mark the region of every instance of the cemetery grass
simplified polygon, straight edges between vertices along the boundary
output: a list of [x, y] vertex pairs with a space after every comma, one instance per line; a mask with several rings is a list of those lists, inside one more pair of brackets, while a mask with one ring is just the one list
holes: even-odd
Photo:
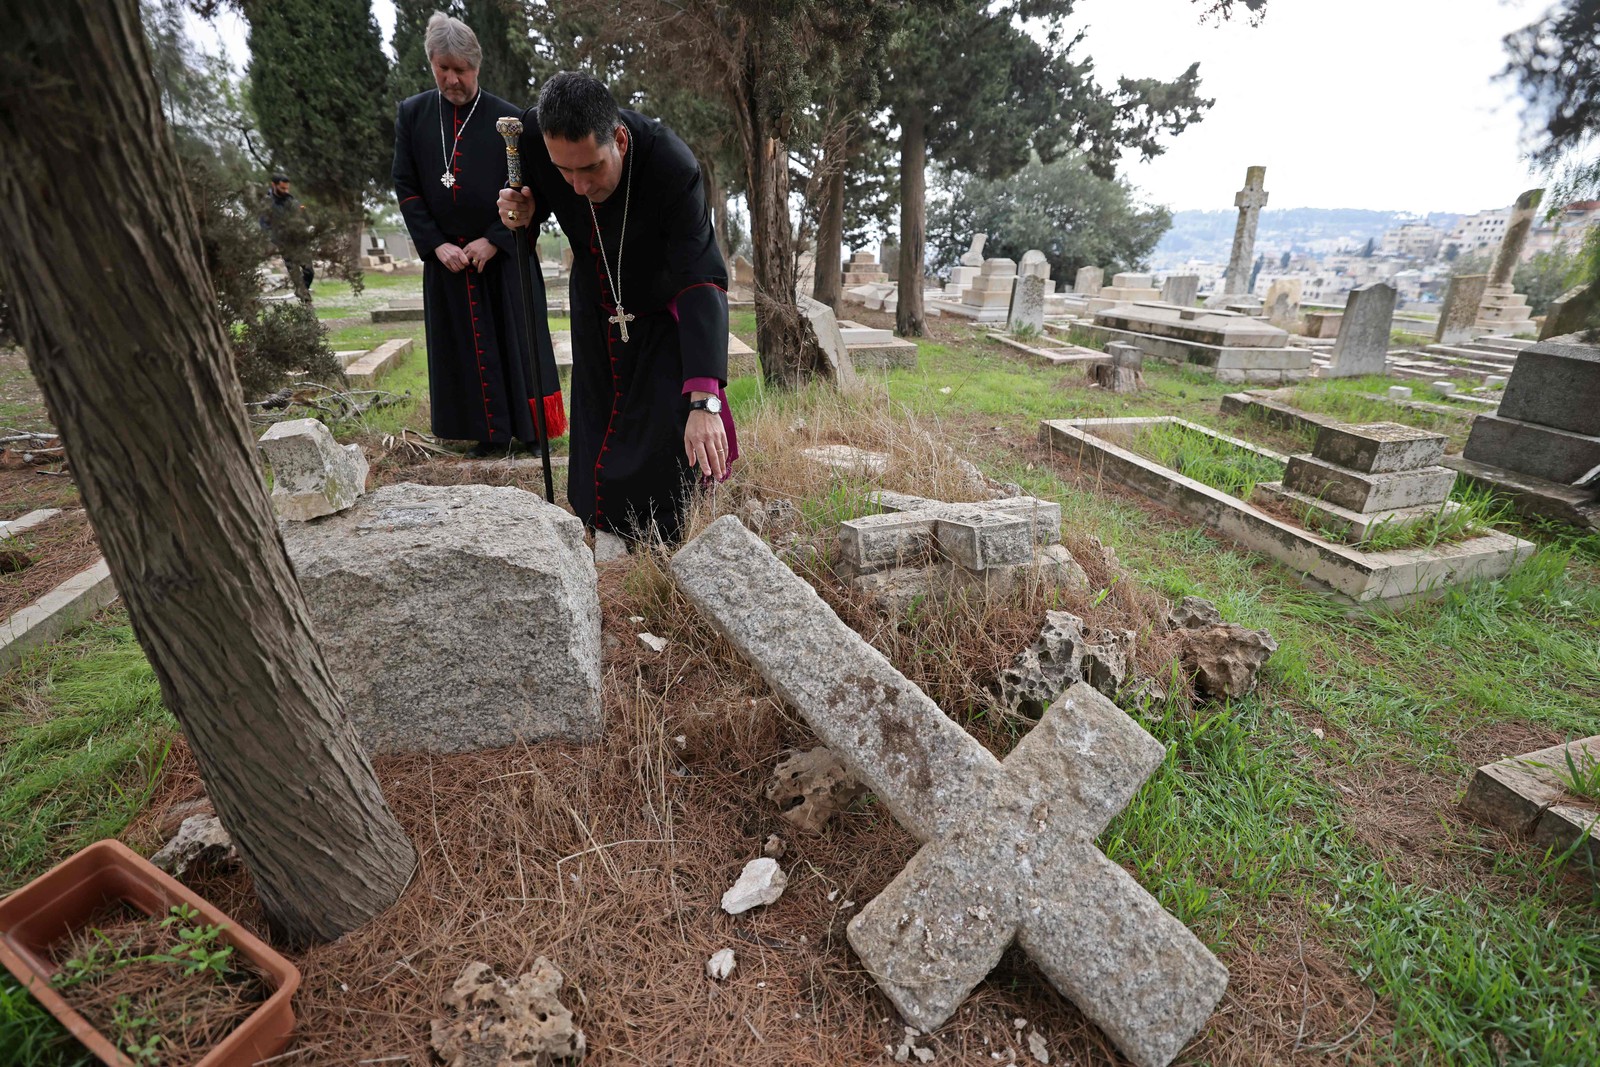
[[[1214, 414], [1225, 387], [1192, 370], [1146, 366], [1147, 391], [1131, 398], [1089, 389], [1080, 369], [1031, 366], [963, 330], [936, 325], [917, 369], [870, 375], [867, 397], [844, 401], [820, 388], [778, 395], [750, 376], [731, 384], [748, 458], [697, 521], [757, 498], [791, 500], [793, 513], [765, 530], [845, 618], [993, 750], [1003, 753], [1026, 726], [995, 708], [987, 686], [1056, 605], [1099, 625], [1136, 630], [1141, 673], [1172, 681], [1173, 698], [1133, 710], [1169, 756], [1099, 843], [1221, 956], [1233, 974], [1220, 1011], [1179, 1062], [1565, 1064], [1600, 1060], [1593, 1019], [1600, 955], [1595, 893], [1582, 874], [1464, 819], [1455, 808], [1473, 766], [1591, 733], [1600, 693], [1600, 538], [1536, 529], [1542, 552], [1504, 580], [1467, 587], [1397, 614], [1354, 614], [1300, 587], [1293, 574], [1067, 464], [1035, 440], [1039, 418], [1172, 413], [1277, 448], [1253, 421]], [[665, 577], [663, 558], [645, 553], [602, 577], [607, 738], [594, 747], [536, 746], [458, 757], [395, 757], [376, 761], [386, 793], [423, 856], [420, 877], [382, 921], [296, 959], [305, 971], [295, 1063], [342, 1064], [393, 1055], [423, 1061], [428, 1024], [464, 963], [481, 958], [514, 975], [545, 954], [567, 974], [563, 997], [589, 1035], [592, 1061], [774, 1064], [877, 1062], [904, 1031], [843, 940], [843, 924], [903, 866], [915, 843], [869, 798], [817, 838], [790, 832], [761, 790], [783, 750], [815, 743], [745, 664], [703, 624]], [[882, 485], [952, 499], [971, 495], [946, 445], [997, 479], [1062, 504], [1064, 542], [1090, 574], [1091, 593], [887, 617], [854, 599], [822, 566], [836, 522], [860, 506], [863, 488], [808, 467], [794, 449], [836, 441], [890, 452]], [[30, 741], [28, 765], [72, 766], [40, 795], [8, 776], [0, 796], [41, 809], [28, 836], [3, 840], [7, 886], [21, 883], [94, 833], [123, 834], [146, 853], [159, 844], [159, 816], [200, 789], [181, 741], [159, 762], [172, 729], [148, 680], [132, 685], [109, 664], [139, 657], [112, 612], [4, 683], [0, 696], [40, 691], [15, 739]], [[1106, 1043], [1013, 949], [952, 1021], [925, 1042], [943, 1062], [994, 1062], [991, 1052], [1024, 1047], [1010, 1020], [1024, 1017], [1061, 1061], [1109, 1062]], [[1254, 695], [1222, 705], [1190, 705], [1160, 621], [1165, 603], [1190, 594], [1212, 598], [1229, 620], [1269, 630], [1280, 643]], [[777, 905], [730, 919], [715, 901], [771, 832], [788, 841], [789, 890]], [[80, 735], [47, 727], [87, 698], [55, 678], [89, 684], [140, 728], [105, 725], [91, 748], [97, 770]], [[193, 884], [246, 924], [258, 919], [244, 875], [211, 871]], [[740, 965], [725, 984], [703, 978], [704, 959], [731, 945]], [[108, 665], [89, 682], [69, 669], [74, 656]], [[669, 639], [658, 657], [637, 642], [642, 628]], [[104, 737], [154, 746], [116, 750]]]

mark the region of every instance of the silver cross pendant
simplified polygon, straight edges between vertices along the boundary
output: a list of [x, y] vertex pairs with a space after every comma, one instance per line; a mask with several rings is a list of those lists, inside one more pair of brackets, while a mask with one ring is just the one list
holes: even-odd
[[629, 342], [629, 334], [627, 323], [635, 320], [636, 316], [630, 313], [626, 313], [624, 308], [619, 304], [617, 308], [617, 313], [609, 318], [608, 322], [618, 325], [620, 329], [620, 338], [623, 343]]
[[456, 183], [456, 179], [453, 173], [447, 169], [441, 176], [440, 180], [442, 185], [447, 188], [452, 188]]

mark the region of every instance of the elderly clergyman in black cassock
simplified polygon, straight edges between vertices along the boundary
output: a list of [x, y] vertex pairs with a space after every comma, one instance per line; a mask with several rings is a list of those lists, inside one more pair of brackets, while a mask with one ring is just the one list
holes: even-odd
[[521, 115], [521, 108], [481, 90], [477, 82], [482, 50], [472, 30], [459, 20], [436, 12], [427, 23], [424, 44], [437, 87], [401, 102], [396, 125], [393, 180], [402, 215], [424, 265], [424, 292], [432, 431], [439, 438], [477, 442], [473, 455], [506, 450], [514, 439], [536, 449], [540, 444], [531, 404], [542, 402], [549, 436], [560, 437], [567, 428], [541, 286], [535, 289], [534, 334], [547, 395], [539, 399], [526, 345], [512, 233], [496, 217], [496, 195], [507, 179], [505, 142], [494, 126], [499, 117]]
[[526, 114], [520, 149], [526, 188], [499, 192], [499, 213], [506, 227], [537, 225], [553, 214], [571, 242], [574, 256], [570, 295], [573, 355], [568, 500], [587, 525], [632, 539], [658, 536], [669, 542], [679, 540], [691, 488], [701, 479], [725, 479], [738, 450], [726, 398], [728, 321], [726, 266], [717, 247], [698, 163], [686, 145], [660, 122], [618, 107], [604, 83], [586, 74], [565, 71], [550, 78], [540, 92], [536, 115]]

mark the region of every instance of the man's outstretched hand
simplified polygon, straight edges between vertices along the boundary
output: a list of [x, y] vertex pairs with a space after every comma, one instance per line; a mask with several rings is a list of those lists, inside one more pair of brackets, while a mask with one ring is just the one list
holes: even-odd
[[[533, 212], [533, 198], [531, 193], [525, 189], [521, 190], [502, 188], [499, 193], [497, 207], [501, 221], [509, 228], [514, 230], [528, 225], [531, 220]], [[514, 212], [516, 217], [510, 217]]]

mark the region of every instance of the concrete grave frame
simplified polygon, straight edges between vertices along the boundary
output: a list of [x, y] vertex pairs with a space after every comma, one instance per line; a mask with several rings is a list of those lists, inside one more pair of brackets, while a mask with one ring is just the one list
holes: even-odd
[[1477, 769], [1461, 805], [1464, 811], [1484, 823], [1515, 834], [1531, 836], [1534, 846], [1562, 853], [1572, 851], [1587, 860], [1592, 877], [1600, 878], [1600, 813], [1574, 801], [1561, 777], [1569, 754], [1576, 761], [1600, 760], [1600, 734], [1483, 765]]
[[1397, 606], [1442, 595], [1446, 588], [1475, 578], [1499, 578], [1536, 549], [1532, 543], [1497, 532], [1442, 546], [1370, 552], [1314, 535], [1233, 497], [1116, 445], [1103, 434], [1117, 434], [1159, 424], [1172, 424], [1287, 464], [1287, 457], [1170, 415], [1161, 417], [1043, 420], [1040, 431], [1040, 442], [1068, 458], [1220, 532], [1243, 547], [1261, 552], [1300, 573], [1305, 584], [1337, 594], [1356, 602]]

